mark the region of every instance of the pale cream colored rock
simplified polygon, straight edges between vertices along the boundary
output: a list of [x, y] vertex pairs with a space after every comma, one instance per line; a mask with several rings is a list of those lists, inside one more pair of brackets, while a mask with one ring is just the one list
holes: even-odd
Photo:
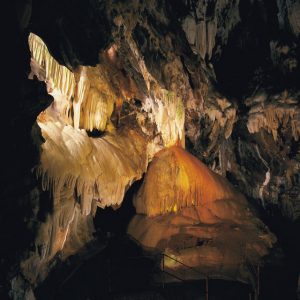
[[277, 140], [278, 132], [280, 126], [286, 128], [290, 127], [291, 129], [293, 138], [298, 141], [300, 134], [300, 110], [299, 106], [297, 102], [292, 95], [285, 95], [283, 92], [279, 99], [272, 99], [272, 96], [267, 99], [265, 96], [255, 96], [252, 98], [247, 99], [247, 105], [251, 107], [249, 113], [247, 125], [249, 133], [256, 133], [263, 129], [272, 134], [275, 141]]
[[[36, 75], [38, 79], [46, 82], [49, 94], [53, 96], [56, 109], [67, 124], [74, 126], [76, 128], [83, 128], [91, 131], [94, 129], [104, 131], [109, 122], [117, 96], [113, 91], [106, 73], [106, 70], [99, 65], [95, 67], [88, 67], [80, 66], [77, 71], [72, 72], [64, 66], [60, 65], [50, 54], [44, 42], [36, 35], [32, 33], [29, 36], [29, 45], [32, 57], [32, 64], [31, 62], [32, 71], [30, 78]], [[73, 117], [70, 111], [73, 107]]]
[[209, 118], [213, 124], [213, 128], [209, 137], [212, 142], [211, 147], [213, 146], [218, 137], [219, 131], [221, 128], [225, 130], [224, 135], [226, 140], [230, 137], [233, 129], [234, 124], [236, 121], [236, 109], [232, 103], [225, 98], [213, 97], [209, 97], [206, 101], [204, 107], [204, 112]]
[[54, 197], [54, 202], [59, 202], [59, 192], [62, 187], [66, 185], [76, 192], [78, 197], [80, 197], [83, 214], [88, 215], [91, 211], [92, 199], [98, 200], [98, 206], [103, 207], [121, 204], [125, 192], [130, 184], [141, 177], [146, 168], [148, 160], [147, 153], [147, 144], [143, 136], [132, 130], [127, 130], [115, 133], [107, 134], [102, 138], [90, 138], [84, 130], [76, 129], [69, 125], [64, 125], [57, 121], [51, 120], [37, 121], [40, 127], [46, 143], [42, 144], [41, 162], [38, 168], [38, 173], [42, 178], [44, 189], [52, 189]]
[[45, 78], [48, 84], [48, 88], [51, 89], [57, 88], [63, 94], [68, 98], [74, 95], [75, 81], [74, 74], [64, 66], [61, 66], [50, 54], [44, 42], [35, 34], [31, 33], [29, 36], [29, 47], [31, 52], [31, 56], [40, 67], [45, 70]]

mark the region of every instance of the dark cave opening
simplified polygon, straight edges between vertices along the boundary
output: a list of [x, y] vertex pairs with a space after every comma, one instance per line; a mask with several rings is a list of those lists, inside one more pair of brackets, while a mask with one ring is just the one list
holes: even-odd
[[[275, 2], [268, 2], [254, 1], [254, 5], [247, 1], [241, 1], [239, 5], [241, 21], [232, 31], [229, 36], [227, 43], [222, 50], [222, 53], [213, 57], [212, 62], [214, 66], [216, 75], [218, 88], [226, 95], [240, 99], [244, 99], [262, 87], [273, 92], [280, 92], [287, 88], [297, 88], [299, 81], [296, 79], [299, 75], [299, 66], [292, 70], [285, 70], [279, 69], [272, 63], [270, 44], [272, 40], [280, 40], [283, 45], [292, 45], [293, 38], [290, 33], [280, 31], [278, 28], [278, 21], [277, 19], [278, 9]], [[299, 54], [286, 54], [290, 55], [299, 57]]]
[[112, 235], [110, 234], [117, 235], [125, 235], [127, 228], [128, 224], [135, 213], [135, 208], [133, 204], [133, 198], [135, 194], [139, 189], [142, 183], [143, 179], [140, 179], [132, 184], [132, 185], [128, 190], [125, 195], [124, 200], [120, 207], [116, 209], [111, 208], [113, 207], [108, 207], [104, 209], [98, 208], [94, 219], [94, 223], [96, 231], [102, 232], [102, 234], [107, 235]]

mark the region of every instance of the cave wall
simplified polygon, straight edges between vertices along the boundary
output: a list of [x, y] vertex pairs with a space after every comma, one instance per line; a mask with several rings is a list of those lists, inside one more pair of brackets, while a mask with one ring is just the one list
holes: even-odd
[[96, 65], [99, 61], [98, 53], [115, 43], [122, 45], [121, 52], [124, 63], [122, 70], [136, 81], [141, 91], [145, 92], [145, 83], [135, 66], [129, 44], [132, 39], [137, 46], [139, 55], [149, 73], [160, 86], [179, 95], [183, 100], [186, 111], [185, 120], [186, 148], [202, 160], [214, 171], [228, 178], [234, 186], [248, 196], [252, 203], [260, 208], [270, 225], [276, 232], [287, 250], [299, 262], [297, 254], [299, 247], [296, 233], [299, 227], [300, 202], [299, 195], [300, 158], [299, 141], [300, 112], [299, 107], [299, 1], [280, 1], [187, 1], [181, 0], [171, 1], [90, 1], [86, 3], [68, 0], [48, 2], [49, 1], [12, 1], [8, 10], [11, 16], [5, 47], [9, 63], [6, 77], [15, 84], [9, 89], [10, 101], [6, 102], [6, 113], [2, 118], [5, 143], [1, 179], [1, 212], [1, 229], [9, 228], [9, 233], [3, 231], [2, 237], [6, 246], [1, 250], [4, 287], [9, 290], [9, 282], [19, 271], [18, 262], [28, 256], [38, 229], [51, 209], [50, 196], [41, 190], [31, 170], [40, 158], [30, 134], [37, 115], [49, 105], [52, 100], [48, 94], [44, 83], [28, 80], [30, 54], [27, 42], [29, 32], [34, 32], [43, 38], [53, 56], [62, 64], [74, 71], [80, 65]]

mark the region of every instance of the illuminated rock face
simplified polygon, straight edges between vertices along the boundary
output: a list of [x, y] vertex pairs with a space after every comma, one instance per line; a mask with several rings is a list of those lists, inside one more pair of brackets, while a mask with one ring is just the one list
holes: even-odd
[[[137, 214], [129, 224], [128, 233], [144, 247], [151, 251], [162, 251], [180, 262], [177, 262], [167, 256], [163, 266], [173, 274], [183, 279], [194, 279], [207, 276], [252, 282], [251, 274], [247, 264], [257, 265], [268, 252], [276, 240], [263, 223], [255, 217], [245, 198], [233, 188], [226, 179], [208, 169], [204, 164], [180, 147], [176, 146], [159, 151], [149, 166], [144, 182], [135, 199], [135, 203]], [[198, 269], [198, 273], [187, 269], [182, 264]]]
[[104, 208], [107, 206], [120, 205], [123, 199], [125, 191], [130, 184], [141, 177], [146, 168], [147, 162], [147, 146], [145, 140], [142, 135], [132, 130], [127, 130], [122, 132], [107, 134], [102, 138], [90, 138], [84, 130], [77, 130], [69, 125], [63, 125], [58, 122], [48, 121], [38, 122], [42, 130], [42, 134], [46, 137], [46, 141], [42, 146], [41, 159], [41, 163], [38, 169], [38, 173], [42, 178], [43, 188], [49, 190], [53, 191], [54, 202], [60, 202], [60, 192], [66, 186], [75, 192], [80, 201], [83, 214], [87, 215], [91, 213], [93, 200], [95, 205]]
[[[111, 121], [111, 117], [118, 98], [107, 78], [107, 72], [105, 65], [95, 68], [82, 66], [74, 73], [58, 63], [50, 54], [44, 42], [36, 35], [30, 33], [29, 42], [32, 57], [30, 79], [36, 78], [46, 83], [48, 93], [53, 96], [54, 100], [52, 104], [38, 116], [35, 128], [40, 128], [43, 142], [39, 141], [39, 132], [35, 130], [35, 137], [40, 148], [40, 160], [35, 169], [36, 176], [41, 180], [40, 189], [50, 192], [50, 205], [53, 209], [47, 212], [45, 219], [40, 225], [37, 231], [34, 243], [36, 249], [21, 264], [22, 274], [33, 286], [47, 277], [51, 263], [54, 264], [58, 253], [62, 260], [83, 250], [87, 243], [92, 242], [94, 229], [92, 218], [98, 207], [104, 208], [108, 206], [119, 207], [123, 200], [125, 192], [134, 181], [141, 178], [147, 166], [148, 160], [147, 141], [141, 130], [134, 130], [132, 125], [115, 129]], [[102, 137], [93, 138], [87, 134], [93, 130], [97, 130], [103, 133]]]
[[[233, 189], [228, 181], [223, 177], [211, 171], [195, 157], [190, 154], [182, 148], [177, 146], [173, 146], [165, 149], [156, 154], [147, 171], [144, 182], [134, 201], [137, 213], [149, 216], [153, 216], [179, 210], [185, 207], [196, 206], [200, 206], [207, 207], [207, 210], [212, 209], [211, 205], [215, 205], [216, 201], [231, 201], [233, 198], [237, 202], [245, 201], [244, 197]], [[222, 213], [221, 209], [218, 213]]]
[[269, 133], [273, 135], [274, 140], [277, 141], [278, 137], [278, 131], [281, 126], [285, 128], [290, 127], [292, 132], [292, 136], [296, 143], [299, 139], [300, 133], [300, 109], [297, 101], [295, 95], [290, 95], [286, 94], [281, 97], [277, 95], [269, 97], [263, 93], [262, 94], [258, 94], [253, 98], [248, 100], [248, 104], [251, 108], [249, 112], [249, 116], [247, 124], [247, 127], [250, 133], [257, 133], [263, 128]]
[[[61, 65], [52, 57], [43, 41], [36, 35], [30, 33], [29, 42], [32, 57], [30, 79], [37, 79], [46, 83], [48, 93], [54, 97], [53, 103], [37, 117], [34, 134], [40, 150], [40, 160], [35, 169], [36, 175], [41, 182], [41, 190], [50, 192], [53, 211], [47, 212], [45, 220], [38, 229], [35, 240], [35, 250], [21, 265], [23, 275], [33, 285], [44, 280], [48, 273], [50, 264], [58, 254], [63, 259], [82, 250], [86, 244], [93, 240], [93, 227], [92, 218], [98, 206], [102, 209], [109, 206], [117, 208], [121, 205], [126, 191], [133, 182], [141, 178], [147, 167], [148, 162], [160, 148], [178, 143], [184, 145], [184, 108], [181, 98], [174, 93], [160, 87], [145, 68], [144, 74], [149, 90], [152, 84], [152, 92], [142, 96], [135, 83], [121, 73], [119, 69], [120, 61], [116, 58], [117, 50], [113, 47], [103, 54], [102, 63], [94, 67], [79, 66], [76, 71], [72, 71]], [[124, 112], [122, 105], [125, 101], [132, 106], [131, 100], [139, 95], [142, 100], [141, 107]], [[91, 137], [93, 130], [98, 130], [102, 137]], [[42, 143], [37, 128], [41, 129]], [[125, 121], [120, 119], [125, 117]]]
[[[247, 272], [244, 268], [245, 259], [257, 264], [273, 242], [271, 235], [248, 208], [245, 198], [233, 190], [227, 181], [211, 172], [183, 150], [171, 146], [184, 145], [211, 170], [225, 177], [249, 198], [254, 200], [274, 223], [278, 214], [290, 221], [297, 240], [299, 230], [295, 225], [300, 215], [299, 180], [300, 176], [299, 125], [299, 5], [296, 0], [282, 1], [172, 1], [149, 0], [143, 1], [84, 1], [46, 0], [18, 3], [19, 24], [15, 27], [25, 31], [4, 44], [15, 47], [15, 41], [21, 36], [23, 51], [21, 61], [27, 66], [21, 69], [10, 67], [8, 77], [16, 86], [10, 93], [9, 109], [4, 115], [3, 130], [6, 154], [2, 169], [4, 174], [2, 212], [9, 211], [1, 228], [15, 228], [11, 240], [21, 232], [25, 231], [22, 251], [13, 242], [8, 251], [12, 261], [22, 261], [20, 272], [34, 286], [38, 285], [48, 274], [56, 259], [78, 252], [93, 238], [92, 215], [97, 207], [119, 206], [127, 189], [134, 180], [140, 178], [153, 158], [144, 183], [136, 198], [137, 215], [130, 226], [130, 233], [145, 246], [174, 253], [191, 265], [198, 267], [211, 274], [247, 280]], [[31, 73], [29, 77], [46, 83], [47, 91], [55, 100], [45, 111], [46, 103], [50, 99], [44, 93], [43, 84], [34, 80], [26, 81], [29, 53], [31, 52]], [[32, 131], [41, 155], [31, 153], [32, 143], [28, 135], [37, 116], [37, 121]], [[279, 220], [281, 239], [286, 241], [288, 236]], [[36, 34], [29, 35], [29, 48], [25, 46], [30, 30], [45, 38], [46, 44]], [[11, 55], [9, 60], [14, 67], [20, 61]], [[32, 167], [38, 183], [27, 173]], [[20, 155], [20, 150], [28, 148], [26, 155]], [[44, 207], [44, 196], [51, 204]], [[292, 245], [292, 252], [298, 253], [297, 246]], [[17, 211], [18, 222], [11, 218]], [[19, 276], [13, 283], [19, 287]], [[43, 189], [52, 193], [45, 196]], [[182, 237], [186, 245], [179, 244]], [[20, 258], [23, 249], [25, 258]]]
[[104, 131], [109, 121], [113, 111], [114, 103], [117, 97], [108, 81], [106, 73], [101, 67], [97, 68], [87, 67], [82, 66], [78, 68], [78, 71], [74, 73], [65, 67], [61, 65], [52, 57], [43, 41], [36, 35], [31, 33], [29, 36], [29, 45], [32, 56], [31, 63], [32, 72], [30, 78], [32, 79], [34, 74], [40, 81], [46, 81], [48, 93], [54, 97], [54, 108], [64, 122], [71, 125], [75, 128], [82, 128], [91, 131], [94, 129]]
[[94, 229], [92, 215], [87, 216], [82, 214], [82, 209], [73, 196], [73, 191], [70, 189], [64, 189], [61, 193], [60, 202], [55, 204], [52, 213], [49, 213], [44, 223], [42, 223], [37, 233], [37, 236], [35, 242], [36, 252], [31, 253], [30, 257], [21, 263], [22, 274], [33, 286], [42, 281], [47, 277], [50, 269], [49, 265], [54, 264], [57, 259], [57, 254], [59, 253], [62, 260], [83, 250], [87, 243], [91, 242], [95, 238], [93, 237]]
[[[38, 116], [37, 123], [42, 131], [42, 135], [45, 140], [41, 147], [41, 157], [38, 169], [38, 176], [42, 177], [42, 188], [53, 191], [54, 203], [59, 202], [61, 190], [66, 186], [75, 192], [80, 201], [84, 216], [90, 214], [93, 200], [99, 206], [103, 208], [107, 206], [120, 205], [127, 189], [133, 181], [140, 179], [147, 166], [148, 161], [155, 152], [155, 145], [148, 151], [148, 143], [154, 143], [149, 135], [146, 122], [143, 118], [143, 113], [147, 115], [149, 122], [155, 125], [157, 132], [162, 136], [159, 147], [168, 146], [180, 141], [184, 146], [184, 109], [181, 99], [173, 93], [159, 87], [153, 88], [152, 94], [144, 98], [141, 109], [133, 112], [136, 119], [135, 124], [124, 124], [117, 131], [111, 121], [112, 111], [118, 112], [119, 107], [118, 99], [122, 94], [125, 101], [127, 95], [130, 99], [135, 95], [131, 95], [126, 87], [122, 88], [122, 78], [117, 81], [118, 85], [113, 92], [114, 83], [108, 72], [114, 70], [116, 50], [112, 47], [104, 55], [104, 63], [94, 68], [79, 66], [79, 72], [75, 73], [62, 66], [51, 56], [42, 40], [34, 34], [30, 34], [29, 43], [32, 55], [32, 66], [31, 80], [35, 74], [38, 79], [46, 82], [48, 91], [54, 98], [53, 104]], [[97, 129], [106, 134], [103, 138], [90, 138], [86, 132]], [[144, 75], [148, 80], [151, 76], [145, 69]], [[133, 125], [140, 126], [140, 130], [133, 130]], [[155, 85], [155, 79], [151, 84]], [[148, 142], [145, 135], [148, 134]]]

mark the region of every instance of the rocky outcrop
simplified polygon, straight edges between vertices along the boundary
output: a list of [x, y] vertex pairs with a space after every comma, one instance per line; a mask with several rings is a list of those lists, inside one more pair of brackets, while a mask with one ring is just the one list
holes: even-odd
[[[266, 91], [260, 91], [245, 100], [245, 104], [248, 110], [247, 115], [238, 120], [239, 116], [234, 114], [232, 134], [228, 136], [224, 130], [215, 130], [214, 128], [224, 128], [224, 120], [228, 122], [226, 118], [222, 119], [211, 119], [212, 109], [216, 115], [220, 108], [208, 104], [210, 108], [205, 108], [205, 114], [202, 122], [205, 126], [199, 140], [203, 139], [197, 146], [201, 153], [201, 157], [215, 170], [221, 174], [228, 174], [235, 185], [240, 187], [250, 197], [258, 200], [265, 209], [274, 205], [278, 207], [284, 215], [296, 221], [298, 217], [297, 182], [299, 174], [299, 148], [298, 144], [299, 130], [298, 94], [286, 92], [279, 94], [268, 95]], [[204, 144], [204, 137], [210, 142]]]
[[[11, 65], [7, 70], [16, 86], [10, 90], [11, 100], [3, 120], [3, 138], [6, 142], [2, 196], [1, 211], [8, 211], [0, 228], [11, 228], [13, 235], [23, 235], [19, 248], [13, 238], [7, 238], [8, 249], [4, 254], [4, 270], [15, 270], [5, 280], [22, 292], [13, 294], [16, 299], [33, 296], [30, 288], [44, 279], [59, 255], [63, 258], [78, 251], [92, 238], [91, 214], [97, 206], [120, 205], [125, 192], [135, 179], [141, 178], [149, 163], [157, 152], [174, 144], [184, 146], [215, 172], [225, 177], [253, 203], [259, 206], [271, 224], [277, 221], [278, 213], [297, 232], [299, 216], [299, 74], [299, 5], [297, 1], [191, 1], [177, 0], [171, 3], [167, 1], [90, 1], [86, 4], [81, 1], [57, 0], [50, 4], [46, 1], [19, 3], [16, 7], [14, 34], [6, 41], [17, 49], [19, 62], [11, 54]], [[201, 255], [209, 257], [213, 246], [220, 262], [222, 248], [226, 252], [228, 265], [237, 257], [237, 263], [232, 274], [243, 265], [244, 251], [252, 243], [255, 249], [250, 249], [255, 263], [265, 254], [273, 241], [252, 235], [254, 230], [270, 235], [254, 215], [248, 216], [246, 199], [236, 204], [221, 201], [213, 208], [219, 212], [228, 205], [227, 213], [241, 213], [240, 219], [211, 216], [216, 224], [211, 227], [194, 213], [201, 209], [188, 207], [193, 201], [173, 193], [175, 198], [169, 200], [165, 216], [156, 216], [151, 220], [143, 216], [136, 217], [136, 222], [147, 229], [152, 240], [154, 227], [164, 232], [158, 220], [165, 224], [174, 224], [165, 232], [170, 247], [177, 252], [179, 231], [184, 231], [184, 239], [197, 232], [191, 239], [192, 251], [184, 250], [181, 257], [198, 263]], [[199, 253], [195, 249], [208, 231], [210, 244], [205, 242]], [[30, 170], [37, 165], [43, 182], [37, 181]], [[235, 241], [232, 247], [224, 246], [223, 234]], [[218, 264], [211, 264], [206, 271], [218, 273]], [[245, 271], [237, 272], [241, 275], [231, 278], [245, 278]], [[30, 53], [32, 72], [28, 81]], [[9, 220], [13, 211], [18, 221]], [[285, 240], [285, 234], [279, 232], [279, 240]], [[29, 47], [27, 43], [29, 31], [38, 35], [31, 34]], [[141, 209], [138, 213], [148, 213], [148, 209]], [[179, 169], [169, 171], [172, 177]], [[172, 201], [176, 202], [178, 212], [174, 214], [175, 205]], [[138, 196], [144, 193], [146, 182]], [[229, 234], [228, 228], [238, 228]], [[183, 180], [191, 176], [184, 173]], [[21, 156], [20, 149], [25, 149]]]
[[[227, 43], [228, 37], [233, 28], [240, 22], [239, 7], [239, 1], [198, 1], [192, 2], [186, 1], [189, 5], [189, 14], [183, 19], [182, 24], [183, 30], [185, 31], [187, 39], [192, 49], [195, 53], [199, 54], [201, 58], [211, 60], [214, 52], [218, 52], [223, 45]], [[218, 47], [215, 47], [218, 41]]]
[[[151, 251], [161, 251], [167, 255], [163, 268], [183, 280], [202, 278], [208, 276], [212, 278], [229, 278], [255, 284], [247, 264], [254, 266], [262, 264], [262, 257], [266, 255], [276, 239], [261, 222], [254, 215], [243, 196], [234, 190], [228, 181], [223, 177], [213, 172], [194, 157], [181, 148], [177, 147], [170, 147], [159, 152], [149, 166], [145, 179], [134, 201], [137, 214], [129, 224], [128, 233], [144, 247]], [[186, 269], [186, 265], [193, 269]]]

